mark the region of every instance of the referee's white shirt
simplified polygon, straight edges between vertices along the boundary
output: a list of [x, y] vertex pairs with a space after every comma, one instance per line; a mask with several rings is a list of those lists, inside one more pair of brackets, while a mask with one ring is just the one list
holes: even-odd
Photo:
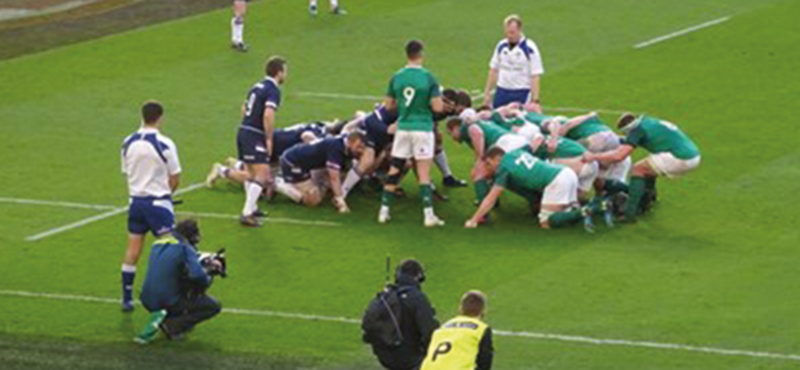
[[518, 44], [512, 50], [507, 39], [501, 40], [497, 45], [490, 62], [490, 68], [498, 70], [498, 80], [497, 87], [511, 90], [530, 89], [532, 76], [545, 74], [542, 62], [541, 55], [537, 46], [534, 42], [523, 35]]
[[172, 193], [169, 183], [169, 177], [180, 173], [181, 169], [176, 146], [172, 140], [160, 134], [158, 130], [150, 128], [142, 128], [124, 140], [121, 153], [122, 157], [122, 171], [127, 177], [130, 197], [163, 197]]

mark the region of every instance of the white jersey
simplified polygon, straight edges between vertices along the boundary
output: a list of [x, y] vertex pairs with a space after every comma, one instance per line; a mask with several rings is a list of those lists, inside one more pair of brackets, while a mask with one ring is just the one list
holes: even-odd
[[537, 46], [533, 41], [523, 36], [518, 44], [511, 48], [509, 42], [505, 39], [501, 40], [497, 45], [489, 65], [491, 69], [498, 69], [498, 80], [497, 87], [505, 89], [530, 89], [531, 76], [544, 74], [544, 70], [542, 62], [541, 55]]
[[175, 144], [168, 138], [160, 134], [157, 129], [143, 128], [124, 139], [121, 152], [122, 162], [122, 171], [127, 177], [130, 197], [163, 197], [172, 193], [169, 183], [169, 177], [180, 173], [181, 169]]

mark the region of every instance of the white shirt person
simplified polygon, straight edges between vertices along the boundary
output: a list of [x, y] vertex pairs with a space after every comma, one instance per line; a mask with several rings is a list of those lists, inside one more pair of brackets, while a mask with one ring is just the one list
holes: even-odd
[[[489, 65], [490, 69], [484, 94], [484, 104], [497, 108], [515, 102], [525, 105], [529, 103], [534, 110], [541, 111], [539, 106], [540, 92], [540, 77], [544, 72], [541, 54], [535, 42], [522, 34], [522, 21], [517, 15], [511, 15], [504, 20], [506, 38], [500, 41], [496, 46]], [[491, 91], [497, 87], [493, 99]]]

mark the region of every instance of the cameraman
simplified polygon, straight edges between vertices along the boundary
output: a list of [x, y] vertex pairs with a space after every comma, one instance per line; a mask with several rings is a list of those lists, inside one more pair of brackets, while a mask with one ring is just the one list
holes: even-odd
[[438, 328], [439, 324], [435, 317], [435, 311], [426, 295], [421, 291], [421, 284], [426, 280], [422, 264], [418, 260], [409, 259], [401, 262], [396, 271], [395, 282], [395, 288], [399, 295], [401, 304], [399, 325], [403, 340], [398, 347], [388, 347], [372, 344], [373, 351], [384, 368], [391, 370], [411, 370], [418, 369], [423, 361], [434, 330]]
[[212, 282], [212, 275], [224, 274], [224, 264], [216, 259], [208, 259], [201, 263], [196, 247], [200, 240], [200, 232], [196, 221], [189, 219], [179, 223], [175, 229], [175, 237], [165, 236], [158, 240], [151, 249], [147, 272], [140, 297], [143, 305], [151, 314], [146, 329], [133, 340], [139, 343], [146, 344], [155, 339], [160, 329], [168, 339], [179, 339], [196, 325], [213, 317], [221, 311], [221, 304], [205, 292]]

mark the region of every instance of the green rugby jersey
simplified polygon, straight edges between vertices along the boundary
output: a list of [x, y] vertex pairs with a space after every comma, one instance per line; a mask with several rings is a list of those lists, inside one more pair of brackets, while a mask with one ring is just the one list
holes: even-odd
[[547, 141], [543, 143], [539, 147], [534, 154], [541, 159], [548, 159], [571, 158], [582, 156], [587, 150], [583, 145], [573, 140], [562, 137], [559, 138], [556, 150], [552, 153], [548, 152]]
[[502, 136], [503, 136], [512, 132], [489, 121], [479, 121], [472, 124], [462, 124], [460, 131], [460, 142], [468, 145], [474, 148], [473, 144], [469, 135], [469, 127], [472, 125], [476, 125], [482, 130], [484, 137], [484, 151], [497, 143]]
[[611, 131], [611, 129], [598, 118], [600, 117], [593, 117], [568, 131], [565, 136], [566, 137], [573, 140], [578, 141], [585, 139], [597, 133]]
[[392, 78], [386, 95], [396, 100], [399, 114], [398, 121], [398, 130], [409, 131], [433, 131], [434, 125], [431, 103], [432, 99], [441, 95], [440, 87], [436, 79], [430, 71], [421, 67], [405, 67], [396, 73]]
[[700, 155], [700, 151], [694, 142], [674, 124], [652, 117], [642, 116], [638, 124], [628, 132], [625, 139], [625, 143], [637, 147], [641, 147], [652, 153], [659, 153], [668, 152], [675, 156], [676, 158], [686, 160], [694, 158]]
[[524, 149], [519, 149], [506, 154], [501, 161], [495, 174], [494, 180], [494, 184], [501, 187], [506, 188], [517, 193], [525, 194], [534, 191], [540, 191], [547, 187], [559, 174], [565, 167], [555, 164], [551, 164], [537, 158]]

